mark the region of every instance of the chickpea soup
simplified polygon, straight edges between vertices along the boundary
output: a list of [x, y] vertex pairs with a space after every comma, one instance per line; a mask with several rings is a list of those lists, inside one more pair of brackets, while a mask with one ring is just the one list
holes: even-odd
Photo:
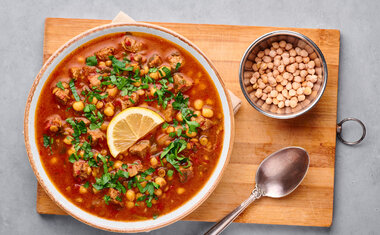
[[[224, 120], [222, 107], [219, 95], [211, 79], [205, 70], [194, 57], [182, 48], [162, 38], [148, 34], [130, 32], [110, 34], [95, 39], [82, 46], [66, 57], [55, 69], [46, 82], [39, 98], [35, 117], [36, 139], [42, 163], [52, 182], [65, 197], [80, 208], [97, 216], [113, 220], [130, 221], [153, 219], [172, 211], [190, 199], [202, 188], [215, 168], [221, 153], [224, 134]], [[134, 107], [148, 109], [161, 117], [165, 121], [134, 142], [126, 151], [112, 155], [107, 140], [107, 129], [115, 116]]]

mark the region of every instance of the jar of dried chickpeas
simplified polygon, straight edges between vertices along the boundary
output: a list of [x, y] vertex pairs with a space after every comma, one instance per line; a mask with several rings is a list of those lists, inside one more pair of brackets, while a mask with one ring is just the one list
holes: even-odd
[[246, 98], [251, 105], [260, 112], [272, 118], [285, 119], [293, 118], [302, 114], [314, 107], [321, 97], [325, 89], [327, 81], [327, 64], [321, 51], [315, 43], [307, 37], [299, 33], [291, 31], [275, 31], [264, 35], [255, 40], [246, 51], [241, 62], [239, 75], [241, 88]]

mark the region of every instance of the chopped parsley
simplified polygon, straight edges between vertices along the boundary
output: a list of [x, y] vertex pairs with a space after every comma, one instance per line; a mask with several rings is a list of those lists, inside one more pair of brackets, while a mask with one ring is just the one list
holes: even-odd
[[58, 82], [57, 82], [56, 86], [61, 89], [64, 90], [65, 88], [63, 86], [62, 82], [60, 81]]
[[181, 65], [181, 63], [177, 63], [175, 69], [175, 71], [178, 71]]
[[109, 202], [111, 199], [109, 195], [104, 195], [104, 200], [107, 205], [109, 205]]
[[178, 172], [182, 173], [180, 170], [180, 164], [189, 161], [189, 159], [183, 156], [177, 155], [181, 152], [185, 149], [186, 149], [187, 143], [184, 139], [181, 139], [177, 138], [166, 147], [161, 154], [160, 157], [161, 161], [164, 157]]
[[88, 188], [89, 186], [89, 182], [87, 181], [83, 186], [84, 188]]
[[98, 63], [96, 56], [89, 56], [91, 57], [87, 57], [86, 60], [86, 65], [91, 66], [96, 66]]
[[174, 173], [174, 171], [172, 170], [168, 170], [167, 175], [168, 177], [172, 177]]
[[65, 120], [67, 121], [66, 122], [70, 124], [72, 127], [74, 131], [73, 136], [74, 139], [72, 143], [79, 143], [79, 139], [80, 135], [88, 133], [87, 132], [87, 128], [85, 124], [82, 120], [78, 122], [77, 120], [74, 120], [70, 118], [69, 118]]
[[43, 135], [43, 144], [45, 148], [49, 148], [51, 152], [52, 155], [52, 145], [54, 141], [55, 140], [51, 137], [47, 135]]
[[93, 104], [89, 104], [85, 106], [83, 110], [84, 112], [84, 116], [91, 122], [89, 126], [89, 129], [92, 130], [99, 129], [103, 123], [104, 122], [104, 118], [102, 113], [98, 111], [96, 113], [96, 106]]
[[73, 78], [71, 81], [70, 79], [69, 85], [74, 97], [76, 101], [80, 101], [80, 98], [77, 92]]

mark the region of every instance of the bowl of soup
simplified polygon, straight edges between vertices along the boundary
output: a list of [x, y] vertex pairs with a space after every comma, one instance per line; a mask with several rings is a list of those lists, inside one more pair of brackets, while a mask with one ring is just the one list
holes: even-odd
[[[211, 62], [198, 48], [185, 38], [165, 28], [143, 23], [104, 25], [82, 33], [65, 44], [48, 59], [37, 76], [30, 91], [25, 111], [24, 124], [25, 143], [30, 163], [40, 184], [55, 203], [72, 216], [87, 224], [101, 229], [118, 232], [133, 232], [150, 231], [174, 223], [189, 214], [205, 201], [217, 185], [228, 162], [234, 135], [234, 122], [231, 104], [223, 82]], [[120, 134], [119, 142], [111, 141], [107, 129], [127, 111], [132, 113]], [[152, 128], [139, 119], [133, 112], [141, 113], [142, 111], [160, 119]], [[121, 141], [130, 143], [121, 151], [115, 151]], [[138, 137], [130, 141], [128, 133]], [[149, 130], [143, 133], [139, 130]]]

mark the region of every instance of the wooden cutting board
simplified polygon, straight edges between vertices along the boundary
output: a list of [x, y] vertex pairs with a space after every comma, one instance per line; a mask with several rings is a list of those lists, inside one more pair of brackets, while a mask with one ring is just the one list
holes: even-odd
[[[240, 110], [236, 115], [236, 137], [230, 162], [219, 185], [207, 201], [185, 219], [196, 221], [218, 221], [247, 198], [254, 186], [254, 178], [257, 167], [266, 156], [279, 149], [288, 146], [301, 146], [309, 152], [311, 159], [309, 171], [305, 179], [298, 189], [288, 196], [282, 199], [263, 198], [257, 201], [235, 220], [242, 223], [277, 224], [327, 227], [331, 225], [333, 212], [334, 174], [336, 138], [337, 104], [338, 78], [340, 39], [340, 34], [339, 30], [238, 26], [167, 23], [153, 23], [173, 30], [186, 37], [197, 45], [212, 60], [229, 90], [236, 94], [243, 102]], [[326, 90], [320, 101], [313, 109], [303, 116], [290, 120], [280, 120], [272, 119], [261, 114], [249, 105], [242, 94], [238, 81], [238, 70], [240, 61], [246, 48], [258, 37], [268, 32], [283, 29], [294, 30], [311, 38], [320, 47], [327, 61], [329, 77]], [[76, 35], [86, 30], [102, 24], [110, 23], [110, 20], [65, 19], [47, 18], [45, 24], [44, 46], [43, 50], [44, 60], [48, 59], [57, 48]], [[65, 214], [60, 208], [55, 205], [45, 193], [43, 189], [38, 184], [37, 195], [37, 212], [43, 214]]]

